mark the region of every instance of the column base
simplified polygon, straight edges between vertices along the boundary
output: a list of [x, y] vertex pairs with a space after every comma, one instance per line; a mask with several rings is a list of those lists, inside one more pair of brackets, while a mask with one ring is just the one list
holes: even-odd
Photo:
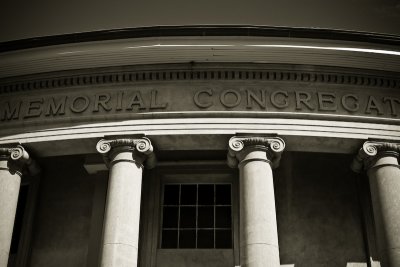
[[244, 252], [244, 255], [241, 254], [240, 257], [241, 267], [280, 267], [279, 248], [275, 246], [267, 244], [250, 244], [240, 248], [240, 252]]
[[103, 250], [101, 266], [104, 267], [137, 267], [137, 259], [138, 249], [133, 246], [125, 244], [103, 244]]

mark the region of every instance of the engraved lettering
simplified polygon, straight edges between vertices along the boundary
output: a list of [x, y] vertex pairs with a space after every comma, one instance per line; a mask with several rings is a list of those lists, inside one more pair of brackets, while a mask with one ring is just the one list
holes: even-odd
[[[222, 91], [220, 96], [220, 100], [223, 105], [228, 108], [233, 108], [239, 105], [241, 101], [241, 96], [237, 91], [228, 89], [223, 91]], [[230, 99], [230, 101], [226, 101], [229, 99]], [[229, 96], [231, 95], [232, 97]]]
[[377, 114], [379, 115], [383, 115], [382, 107], [380, 106], [378, 102], [373, 96], [369, 96], [368, 102], [366, 107], [365, 112], [366, 114], [370, 114], [373, 112], [370, 110], [376, 110]]
[[123, 98], [124, 92], [120, 91], [119, 93], [118, 91], [117, 98], [117, 102], [116, 111], [120, 111], [124, 108], [122, 108]]
[[150, 109], [165, 109], [167, 107], [168, 103], [164, 103], [158, 104], [157, 97], [158, 91], [156, 90], [152, 90], [151, 92], [151, 96]]
[[93, 112], [99, 112], [99, 108], [100, 106], [106, 111], [111, 111], [112, 109], [109, 105], [108, 107], [108, 102], [109, 102], [111, 97], [110, 94], [106, 93], [101, 93], [103, 94], [96, 94], [95, 96], [94, 107]]
[[9, 120], [15, 120], [19, 118], [19, 114], [22, 102], [20, 101], [18, 101], [15, 105], [11, 105], [10, 102], [5, 102], [5, 104], [3, 106], [3, 110], [1, 119], [2, 121]]
[[302, 108], [301, 104], [302, 104], [308, 108], [308, 109], [313, 110], [314, 110], [314, 107], [309, 103], [311, 99], [311, 94], [307, 92], [301, 91], [297, 91], [295, 92], [296, 104], [296, 110], [302, 110]]
[[200, 100], [200, 96], [201, 94], [205, 94], [212, 97], [213, 93], [212, 89], [208, 89], [206, 90], [201, 90], [196, 92], [193, 99], [195, 104], [200, 108], [208, 108], [212, 106], [213, 104], [213, 102], [211, 100], [207, 102], [201, 101]]
[[247, 104], [246, 108], [248, 109], [252, 109], [253, 107], [253, 101], [257, 103], [260, 107], [265, 109], [266, 107], [266, 103], [265, 90], [260, 90], [261, 94], [261, 98], [258, 98], [258, 96], [250, 90], [246, 90], [247, 96]]
[[39, 98], [39, 99], [28, 100], [28, 105], [26, 113], [24, 116], [24, 118], [38, 117], [42, 114], [42, 110], [43, 98]]
[[67, 97], [65, 96], [63, 96], [60, 101], [56, 104], [56, 101], [54, 97], [49, 98], [49, 99], [45, 113], [45, 116], [56, 115], [64, 115], [65, 113], [65, 106]]
[[[344, 109], [350, 112], [357, 112], [359, 109], [359, 105], [358, 101], [359, 101], [357, 96], [352, 94], [345, 94], [347, 95], [343, 95], [341, 99], [341, 102]], [[349, 102], [353, 103], [349, 105]], [[348, 100], [351, 99], [351, 101]]]
[[398, 98], [388, 97], [384, 97], [383, 100], [383, 102], [389, 102], [390, 107], [391, 111], [391, 115], [393, 116], [397, 116], [396, 107], [396, 103], [399, 104], [400, 104], [400, 100]]
[[138, 109], [141, 110], [146, 109], [146, 107], [145, 105], [140, 91], [136, 91], [133, 93], [133, 97], [132, 95], [131, 100], [126, 109], [127, 110], [132, 110], [135, 108], [132, 106], [138, 106]]
[[[288, 93], [285, 91], [275, 91], [271, 94], [270, 98], [272, 105], [276, 107], [276, 108], [283, 109], [288, 107], [289, 106], [288, 97]], [[280, 94], [283, 97], [279, 97]]]
[[318, 104], [319, 110], [324, 111], [335, 111], [337, 110], [337, 106], [335, 101], [336, 99], [336, 95], [333, 93], [322, 92], [318, 92], [317, 94], [318, 98]]
[[70, 107], [69, 107], [72, 112], [77, 113], [81, 113], [85, 111], [89, 106], [90, 102], [89, 98], [85, 96], [77, 96], [72, 99], [72, 101]]

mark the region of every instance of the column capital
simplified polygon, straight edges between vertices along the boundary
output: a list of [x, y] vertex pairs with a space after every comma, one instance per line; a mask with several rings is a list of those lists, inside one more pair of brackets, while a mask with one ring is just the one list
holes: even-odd
[[233, 168], [237, 166], [240, 160], [240, 155], [248, 151], [253, 150], [251, 151], [258, 150], [265, 151], [269, 160], [271, 161], [272, 168], [275, 168], [279, 166], [281, 155], [285, 147], [285, 143], [284, 140], [278, 137], [249, 136], [232, 136], [229, 141], [228, 161], [228, 165]]
[[34, 160], [30, 157], [29, 153], [25, 150], [23, 146], [18, 144], [19, 145], [1, 146], [0, 149], [0, 161], [6, 161], [7, 165], [1, 167], [2, 169], [6, 169], [13, 174], [17, 173], [17, 174], [21, 176], [25, 173], [32, 175], [37, 175], [40, 171], [39, 167]]
[[153, 147], [150, 140], [145, 137], [140, 137], [138, 138], [122, 138], [106, 139], [102, 139], [97, 143], [96, 147], [97, 151], [103, 155], [107, 167], [109, 167], [111, 160], [110, 155], [113, 151], [117, 151], [121, 152], [123, 151], [128, 152], [132, 152], [136, 157], [140, 157], [140, 164], [146, 160], [146, 167], [150, 169], [155, 167], [156, 161], [155, 156], [153, 152]]
[[351, 168], [353, 171], [358, 173], [362, 171], [363, 169], [367, 169], [371, 167], [372, 162], [376, 159], [385, 156], [390, 156], [398, 158], [400, 153], [400, 142], [382, 141], [366, 141], [358, 152], [358, 153], [352, 163]]

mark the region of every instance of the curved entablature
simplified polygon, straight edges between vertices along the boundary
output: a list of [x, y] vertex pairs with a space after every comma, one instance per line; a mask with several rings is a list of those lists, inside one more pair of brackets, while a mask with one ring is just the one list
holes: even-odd
[[400, 124], [400, 99], [398, 91], [400, 87], [400, 79], [395, 76], [384, 76], [346, 71], [339, 72], [326, 68], [305, 69], [300, 66], [220, 64], [212, 66], [199, 64], [195, 66], [185, 65], [165, 66], [149, 66], [143, 70], [134, 68], [111, 72], [73, 73], [69, 76], [55, 76], [39, 79], [17, 80], [0, 83], [0, 120], [2, 124], [1, 135], [7, 135], [26, 127], [32, 130], [39, 130], [103, 122], [151, 119], [210, 118], [258, 118], [303, 119], [390, 124]]
[[259, 82], [263, 81], [276, 82], [292, 82], [352, 86], [363, 86], [379, 88], [387, 88], [400, 89], [400, 77], [395, 73], [387, 73], [355, 70], [349, 69], [338, 69], [318, 66], [314, 67], [298, 65], [268, 64], [239, 64], [241, 63], [197, 64], [191, 63], [187, 64], [156, 65], [135, 67], [111, 68], [106, 71], [105, 69], [95, 69], [88, 71], [79, 70], [75, 71], [71, 71], [62, 75], [58, 73], [32, 76], [11, 78], [0, 80], [0, 94], [5, 94], [23, 91], [34, 91], [42, 89], [59, 89], [87, 86], [138, 84], [147, 83], [185, 81], [189, 82], [205, 80], [208, 81], [236, 81]]
[[[40, 41], [31, 40], [32, 45], [15, 42], [15, 49], [5, 47], [0, 54], [0, 144], [20, 142], [45, 146], [52, 141], [62, 141], [71, 145], [70, 140], [91, 140], [110, 135], [131, 135], [144, 134], [166, 145], [160, 148], [171, 148], [166, 140], [172, 136], [197, 137], [207, 135], [219, 140], [241, 133], [283, 136], [290, 150], [307, 151], [310, 142], [317, 151], [340, 151], [334, 147], [344, 142], [349, 143], [348, 153], [362, 141], [372, 138], [377, 139], [398, 140], [400, 131], [400, 54], [398, 37], [334, 31], [287, 29], [277, 35], [273, 28], [241, 27], [203, 27], [204, 34], [200, 36], [201, 26], [188, 30], [184, 27], [173, 36], [171, 28], [158, 27], [134, 36], [128, 31], [122, 31], [119, 36], [111, 34], [100, 39], [82, 35], [73, 42], [62, 42], [60, 36]], [[50, 152], [45, 155], [55, 155], [69, 151]], [[308, 140], [304, 145], [295, 144], [299, 141]], [[218, 30], [230, 28], [229, 34]], [[92, 152], [83, 146], [82, 153]], [[207, 148], [214, 148], [212, 140]]]
[[312, 38], [302, 38], [261, 36], [170, 36], [134, 38], [73, 43], [39, 47], [5, 52], [0, 53], [0, 78], [37, 74], [59, 71], [123, 66], [161, 64], [204, 63], [220, 63], [224, 62], [247, 63], [294, 64], [351, 68], [382, 71], [399, 72], [400, 68], [400, 51], [397, 45], [391, 45], [369, 42], [347, 41]]
[[311, 39], [337, 40], [344, 41], [351, 41], [384, 45], [399, 45], [400, 41], [399, 36], [388, 34], [371, 33], [363, 32], [316, 28], [272, 26], [238, 25], [188, 25], [186, 26], [156, 26], [116, 29], [57, 35], [38, 37], [2, 42], [0, 44], [0, 52], [12, 51], [47, 46], [85, 42], [89, 42], [137, 38], [143, 38], [177, 36], [186, 37], [224, 36], [247, 37], [251, 36], [266, 37], [306, 38]]

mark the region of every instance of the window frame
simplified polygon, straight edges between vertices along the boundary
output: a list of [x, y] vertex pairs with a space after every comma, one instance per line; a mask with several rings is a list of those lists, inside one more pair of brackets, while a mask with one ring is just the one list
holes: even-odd
[[[215, 235], [216, 231], [221, 230], [231, 230], [231, 248], [225, 248], [228, 249], [234, 249], [234, 239], [233, 226], [234, 222], [233, 193], [233, 185], [232, 181], [219, 181], [215, 182], [215, 181], [210, 182], [209, 179], [198, 178], [196, 181], [190, 182], [176, 182], [174, 181], [170, 182], [165, 180], [161, 185], [161, 201], [160, 218], [159, 245], [159, 249], [225, 249], [223, 248], [216, 248], [216, 239]], [[183, 248], [179, 246], [179, 233], [181, 228], [180, 226], [180, 220], [178, 217], [178, 225], [176, 229], [178, 232], [178, 238], [177, 245], [180, 247], [174, 248], [163, 248], [162, 245], [163, 234], [163, 230], [167, 230], [162, 225], [164, 218], [164, 207], [170, 207], [175, 206], [179, 209], [187, 207], [193, 207], [197, 209], [203, 207], [212, 207], [214, 210], [214, 216], [216, 215], [216, 207], [229, 207], [231, 212], [231, 219], [229, 228], [225, 227], [216, 227], [215, 222], [216, 218], [214, 217], [214, 225], [211, 227], [198, 227], [198, 217], [196, 212], [196, 224], [195, 229], [190, 228], [190, 230], [195, 230], [196, 232], [199, 230], [214, 230], [214, 236], [213, 247], [208, 248], [199, 248], [197, 243], [198, 239], [198, 234], [196, 233], [195, 244], [196, 248]], [[203, 205], [196, 202], [196, 204], [192, 205], [186, 205], [180, 203], [176, 205], [171, 205], [163, 203], [165, 190], [166, 185], [180, 185], [180, 189], [182, 185], [213, 185], [215, 190], [216, 185], [230, 185], [230, 204], [219, 204], [215, 203], [207, 205]], [[216, 193], [214, 190], [213, 195], [214, 198]]]
[[[156, 259], [158, 251], [170, 252], [170, 253], [187, 251], [189, 253], [195, 253], [197, 250], [202, 252], [223, 250], [228, 251], [232, 251], [233, 255], [233, 261], [237, 266], [239, 263], [239, 183], [238, 170], [227, 168], [226, 164], [209, 165], [209, 162], [199, 162], [194, 166], [183, 166], [181, 165], [161, 166], [157, 168], [148, 176], [149, 182], [148, 186], [149, 200], [146, 204], [148, 213], [145, 220], [141, 224], [152, 228], [147, 230], [143, 229], [143, 240], [146, 245], [142, 248], [151, 250], [147, 253], [142, 253], [142, 262], [147, 266], [157, 267]], [[231, 191], [232, 241], [232, 248], [194, 248], [190, 249], [186, 248], [161, 248], [162, 220], [163, 194], [163, 186], [170, 183], [183, 184], [216, 184], [220, 183], [231, 184]]]

